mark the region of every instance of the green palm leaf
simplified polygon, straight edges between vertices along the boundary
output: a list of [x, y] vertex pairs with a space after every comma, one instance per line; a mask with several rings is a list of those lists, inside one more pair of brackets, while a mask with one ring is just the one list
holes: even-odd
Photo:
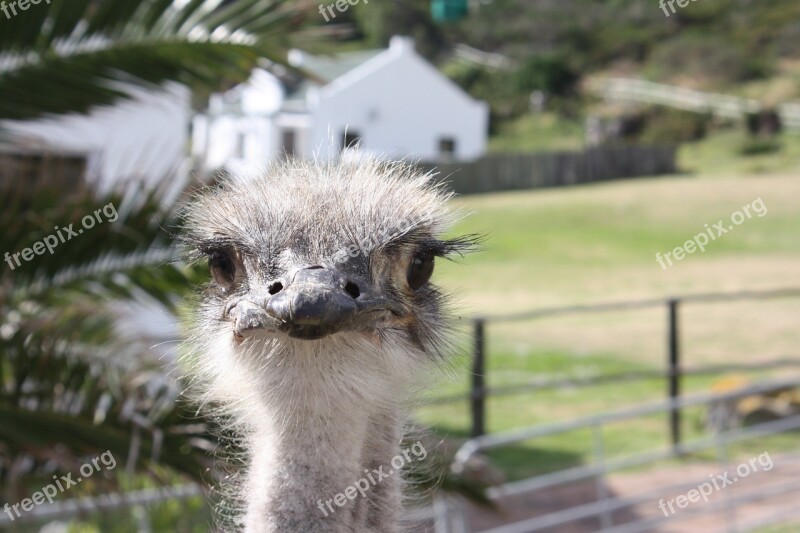
[[121, 98], [131, 97], [131, 86], [153, 86], [169, 81], [178, 81], [196, 88], [214, 89], [246, 79], [260, 58], [285, 64], [290, 32], [302, 23], [297, 2], [286, 0], [241, 0], [222, 7], [220, 0], [193, 0], [186, 2], [159, 0], [51, 0], [50, 4], [43, 2], [8, 19], [0, 14], [0, 119], [27, 119], [73, 112], [84, 113], [94, 106], [111, 104]]
[[[9, 500], [27, 477], [46, 464], [56, 465], [61, 472], [74, 471], [90, 456], [110, 449], [115, 458], [138, 473], [158, 473], [164, 469], [200, 481], [209, 464], [208, 454], [216, 445], [207, 420], [197, 417], [197, 405], [183, 396], [181, 382], [164, 374], [164, 362], [148, 351], [148, 343], [119, 332], [115, 310], [124, 302], [155, 302], [175, 314], [177, 303], [208, 274], [175, 261], [177, 253], [165, 228], [174, 227], [175, 206], [163, 203], [163, 190], [130, 189], [126, 195], [110, 194], [98, 198], [91, 190], [63, 195], [46, 187], [22, 193], [3, 190], [0, 195], [10, 200], [8, 208], [0, 210], [0, 225], [9, 229], [0, 233], [0, 250], [13, 252], [27, 248], [54, 232], [54, 224], [79, 227], [81, 218], [103, 206], [115, 206], [116, 216], [59, 245], [49, 254], [40, 255], [12, 270], [4, 261], [0, 276], [0, 484], [9, 488]], [[27, 463], [28, 469], [11, 466]]]

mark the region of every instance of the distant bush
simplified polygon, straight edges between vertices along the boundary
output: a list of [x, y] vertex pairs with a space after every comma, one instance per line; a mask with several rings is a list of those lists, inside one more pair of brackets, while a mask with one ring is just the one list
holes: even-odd
[[680, 34], [659, 46], [651, 56], [650, 61], [658, 70], [661, 77], [690, 76], [708, 79], [718, 82], [738, 82], [764, 78], [772, 74], [773, 66], [770, 60], [753, 56], [743, 47], [730, 42], [718, 35], [704, 35], [697, 33]]
[[516, 90], [526, 94], [536, 90], [542, 91], [549, 95], [564, 96], [572, 94], [579, 79], [579, 74], [572, 69], [565, 58], [557, 55], [549, 55], [547, 56], [535, 56], [528, 59], [520, 66], [512, 76]]
[[749, 137], [739, 148], [739, 154], [746, 156], [752, 156], [769, 154], [778, 152], [782, 150], [782, 144], [777, 137], [770, 138], [760, 137]]
[[594, 117], [588, 122], [589, 136], [597, 144], [637, 143], [642, 144], [666, 144], [671, 145], [700, 140], [705, 137], [712, 124], [712, 116], [658, 107], [652, 107], [619, 116]]
[[529, 91], [519, 91], [515, 83], [513, 72], [471, 64], [455, 63], [447, 66], [444, 70], [447, 75], [473, 97], [488, 102], [490, 109], [490, 133], [495, 133], [498, 123], [518, 117], [528, 112], [529, 108]]
[[724, 20], [729, 13], [737, 8], [737, 0], [716, 0], [712, 2], [693, 2], [690, 8], [677, 9], [675, 16], [680, 25], [684, 27], [689, 26], [709, 26]]
[[780, 56], [792, 58], [800, 56], [800, 20], [789, 26], [783, 28], [778, 37], [776, 45], [776, 50]]
[[779, 112], [774, 109], [764, 109], [757, 112], [748, 113], [745, 118], [745, 123], [748, 133], [753, 136], [772, 137], [782, 132], [783, 128], [782, 120]]
[[697, 141], [705, 137], [711, 124], [711, 119], [709, 115], [663, 108], [652, 108], [645, 113], [643, 130], [639, 138], [640, 142], [657, 144], [664, 143], [677, 143]]

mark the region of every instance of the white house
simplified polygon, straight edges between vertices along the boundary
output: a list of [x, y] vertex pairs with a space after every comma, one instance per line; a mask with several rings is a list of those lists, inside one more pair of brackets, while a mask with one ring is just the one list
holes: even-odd
[[307, 157], [331, 158], [356, 142], [364, 153], [395, 158], [409, 157], [428, 161], [451, 160], [467, 161], [481, 157], [486, 149], [489, 110], [486, 103], [472, 98], [415, 52], [412, 39], [394, 36], [387, 50], [354, 52], [331, 56], [315, 56], [296, 50], [290, 52], [289, 63], [308, 75], [290, 86], [264, 70], [255, 71], [250, 81], [224, 94], [213, 96], [207, 113], [196, 117], [194, 121], [193, 154], [203, 168], [212, 169], [228, 166], [259, 166], [286, 153]]

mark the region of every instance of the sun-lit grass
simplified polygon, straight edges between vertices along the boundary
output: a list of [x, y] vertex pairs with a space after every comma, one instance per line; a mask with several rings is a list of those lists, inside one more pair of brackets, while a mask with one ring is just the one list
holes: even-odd
[[[722, 177], [741, 176], [755, 176], [778, 173], [800, 173], [800, 134], [787, 132], [779, 137], [780, 150], [759, 155], [742, 155], [741, 150], [749, 140], [743, 124], [737, 123], [725, 127], [714, 129], [702, 140], [681, 145], [678, 151], [678, 168], [689, 175]], [[585, 149], [585, 132], [583, 122], [565, 119], [551, 112], [529, 114], [498, 126], [498, 130], [490, 137], [489, 152], [569, 151], [579, 151]]]
[[[492, 433], [556, 422], [562, 422], [662, 401], [666, 398], [667, 384], [664, 379], [648, 379], [541, 390], [491, 397], [487, 402], [487, 430]], [[523, 384], [535, 377], [576, 378], [617, 375], [639, 370], [657, 370], [657, 365], [635, 364], [607, 355], [578, 357], [573, 354], [546, 352], [518, 353], [494, 352], [488, 357], [487, 373], [489, 388]], [[596, 459], [596, 444], [590, 429], [579, 429], [499, 449], [489, 452], [495, 463], [512, 479], [522, 479], [531, 475], [591, 462]], [[623, 457], [668, 447], [670, 440], [669, 425], [666, 412], [608, 424], [603, 431], [603, 451], [605, 458]], [[438, 433], [456, 438], [467, 438], [470, 416], [467, 401], [441, 405], [430, 405], [419, 410], [417, 417], [423, 423], [435, 428]], [[732, 445], [729, 452], [734, 456], [760, 453], [767, 449], [773, 452], [796, 449], [798, 434], [783, 434]], [[710, 437], [706, 425], [707, 407], [692, 407], [684, 409], [682, 431], [685, 442]], [[687, 394], [708, 392], [719, 376], [686, 376], [682, 382], [682, 391]], [[466, 396], [469, 389], [468, 376], [465, 372], [461, 377], [430, 394], [432, 398], [460, 393]], [[712, 449], [692, 454], [693, 460], [714, 460], [716, 451]], [[750, 378], [754, 382], [770, 374], [765, 371], [751, 373]]]
[[[706, 179], [678, 176], [557, 189], [504, 193], [461, 198], [455, 204], [470, 214], [454, 231], [487, 233], [485, 251], [456, 262], [437, 265], [437, 280], [458, 294], [464, 318], [474, 314], [490, 315], [554, 306], [661, 297], [678, 294], [800, 286], [800, 176], [769, 176]], [[663, 308], [592, 315], [577, 315], [508, 324], [490, 324], [487, 328], [487, 374], [490, 387], [520, 384], [545, 377], [583, 377], [664, 368], [666, 355], [666, 316]], [[681, 343], [684, 366], [697, 366], [708, 363], [749, 362], [797, 355], [799, 343], [800, 298], [760, 302], [733, 302], [687, 305], [681, 309]], [[662, 378], [641, 381], [539, 391], [491, 398], [487, 404], [487, 425], [491, 432], [561, 421], [665, 399], [667, 386]], [[592, 437], [585, 432], [560, 435], [493, 452], [490, 456], [513, 478], [592, 461]], [[665, 414], [609, 426], [605, 431], [605, 452], [611, 457], [666, 447], [669, 441]], [[705, 253], [692, 255], [665, 271], [655, 261], [655, 253], [670, 251], [718, 220], [730, 220], [731, 213], [761, 197], [769, 210], [765, 216], [751, 218], [710, 245]], [[466, 438], [470, 422], [467, 401], [457, 403], [424, 407], [418, 413], [419, 419], [442, 433]], [[732, 454], [796, 448], [797, 435], [782, 435], [732, 447]], [[468, 391], [468, 357], [463, 355], [458, 379], [440, 382], [431, 397]], [[704, 436], [704, 409], [689, 409], [684, 417], [683, 432], [687, 439]], [[682, 389], [687, 392], [708, 392], [719, 376], [685, 377]], [[750, 374], [751, 381], [779, 374], [764, 371]], [[712, 451], [695, 455], [696, 460], [713, 460]]]
[[756, 178], [760, 175], [778, 172], [800, 174], [800, 135], [786, 133], [779, 138], [781, 149], [774, 153], [744, 156], [739, 151], [747, 141], [747, 136], [742, 127], [737, 128], [714, 133], [704, 140], [684, 145], [679, 152], [679, 168], [694, 175], [723, 177], [740, 176]]
[[[444, 263], [438, 266], [437, 278], [457, 291], [468, 310], [493, 313], [552, 305], [635, 297], [659, 296], [672, 292], [726, 290], [791, 284], [800, 266], [800, 177], [790, 175], [753, 178], [701, 179], [686, 177], [663, 177], [566, 188], [503, 193], [463, 197], [454, 203], [467, 215], [454, 232], [484, 233], [487, 237], [483, 252], [469, 256], [456, 264]], [[729, 221], [732, 213], [761, 197], [769, 210], [764, 217], [754, 216], [708, 246], [704, 253], [694, 253], [664, 272], [657, 262], [655, 253], [671, 251], [719, 220]]]

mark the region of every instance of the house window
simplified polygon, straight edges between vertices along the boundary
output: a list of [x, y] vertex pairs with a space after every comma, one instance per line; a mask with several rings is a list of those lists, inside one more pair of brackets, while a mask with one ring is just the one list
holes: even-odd
[[454, 157], [456, 153], [456, 140], [451, 137], [442, 137], [439, 141], [439, 152], [440, 156], [444, 159], [450, 159]]
[[288, 157], [296, 155], [296, 131], [293, 129], [283, 129], [282, 134], [282, 144], [284, 155]]
[[343, 135], [343, 142], [342, 149], [351, 148], [355, 147], [361, 143], [362, 139], [361, 135], [357, 131], [351, 130], [346, 130]]

